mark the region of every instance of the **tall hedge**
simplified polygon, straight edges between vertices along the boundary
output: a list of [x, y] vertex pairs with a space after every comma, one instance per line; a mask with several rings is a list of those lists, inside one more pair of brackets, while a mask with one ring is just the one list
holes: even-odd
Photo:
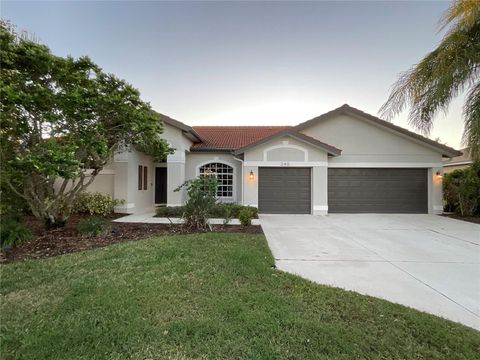
[[476, 162], [466, 169], [456, 170], [444, 176], [443, 186], [444, 190], [445, 210], [448, 211], [454, 212], [462, 216], [469, 216], [480, 215], [480, 162]]

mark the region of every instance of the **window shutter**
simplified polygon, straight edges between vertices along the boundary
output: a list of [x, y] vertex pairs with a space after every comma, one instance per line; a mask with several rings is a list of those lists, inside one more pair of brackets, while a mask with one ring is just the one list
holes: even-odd
[[142, 181], [143, 169], [142, 165], [139, 165], [138, 168], [138, 190], [142, 190]]
[[148, 170], [147, 166], [144, 166], [143, 171], [144, 169], [143, 178], [143, 190], [147, 190], [148, 180]]

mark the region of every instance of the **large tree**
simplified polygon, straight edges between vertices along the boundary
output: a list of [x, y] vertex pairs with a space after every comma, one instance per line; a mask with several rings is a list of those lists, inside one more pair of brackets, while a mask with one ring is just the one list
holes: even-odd
[[480, 159], [480, 83], [479, 79], [480, 61], [480, 1], [454, 0], [440, 21], [440, 30], [447, 30], [439, 46], [409, 70], [403, 73], [395, 84], [387, 101], [380, 110], [381, 114], [389, 119], [403, 111], [406, 107], [410, 107], [409, 114], [409, 122], [417, 129], [428, 135], [432, 128], [435, 115], [441, 111], [446, 112], [452, 99], [461, 93], [466, 92], [466, 99], [463, 107], [464, 127], [463, 141], [470, 149], [472, 156], [476, 159]]
[[[159, 137], [163, 129], [159, 116], [151, 108], [149, 104], [141, 100], [139, 92], [126, 82], [104, 72], [87, 57], [76, 58], [55, 56], [47, 47], [18, 34], [8, 22], [2, 21], [0, 25], [0, 70], [1, 172], [2, 180], [19, 196], [25, 200], [34, 215], [45, 220], [48, 226], [59, 226], [65, 223], [71, 212], [76, 197], [90, 185], [100, 171], [122, 144], [128, 144], [158, 159], [163, 158], [170, 150], [166, 142]], [[54, 182], [63, 179], [58, 189], [54, 191]]]

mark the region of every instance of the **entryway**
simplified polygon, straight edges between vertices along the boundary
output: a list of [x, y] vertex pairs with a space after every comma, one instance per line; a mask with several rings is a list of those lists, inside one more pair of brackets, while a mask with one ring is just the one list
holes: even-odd
[[155, 204], [166, 204], [167, 202], [167, 168], [165, 167], [156, 167], [155, 170]]

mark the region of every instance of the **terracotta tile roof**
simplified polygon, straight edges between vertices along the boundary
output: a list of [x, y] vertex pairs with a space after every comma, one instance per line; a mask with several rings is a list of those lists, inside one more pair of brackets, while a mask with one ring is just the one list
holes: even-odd
[[200, 151], [217, 150], [236, 150], [252, 144], [277, 133], [291, 128], [291, 126], [196, 126], [192, 129], [201, 137], [202, 142], [194, 144], [190, 149]]

